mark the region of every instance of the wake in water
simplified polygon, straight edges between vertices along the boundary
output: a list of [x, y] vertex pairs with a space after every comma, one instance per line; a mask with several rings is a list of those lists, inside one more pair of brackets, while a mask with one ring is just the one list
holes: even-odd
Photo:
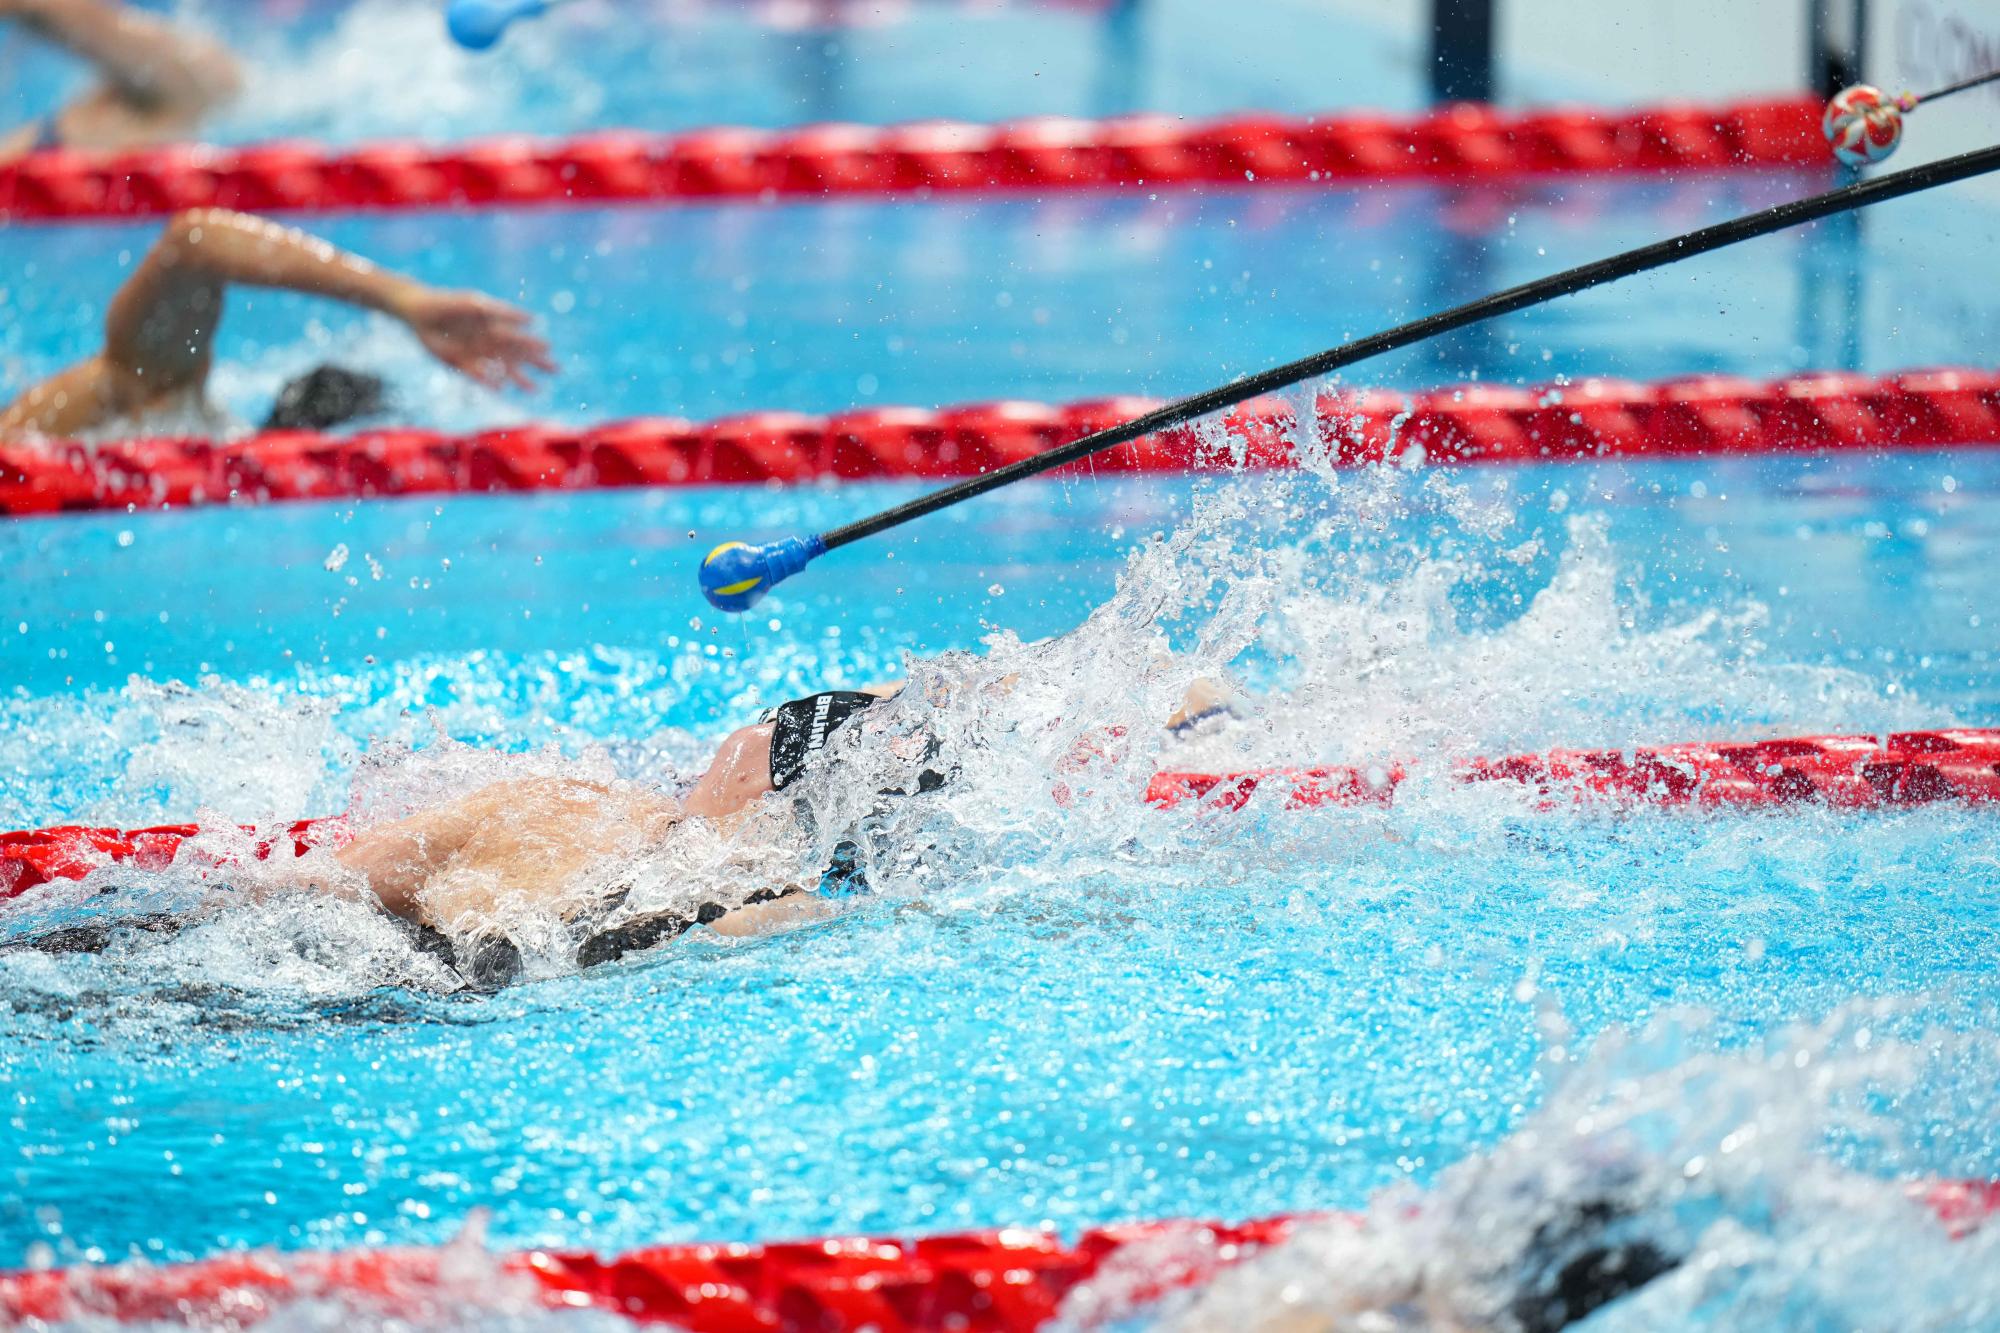
[[298, 135], [341, 142], [420, 135], [440, 142], [492, 133], [495, 108], [557, 108], [561, 124], [589, 124], [601, 108], [605, 93], [545, 27], [523, 26], [492, 52], [471, 53], [455, 45], [446, 33], [441, 7], [407, 5], [394, 0], [363, 0], [341, 8], [329, 29], [298, 50], [285, 28], [245, 28], [221, 5], [211, 26], [231, 32], [249, 82], [217, 130], [222, 139], [252, 141]]
[[[1445, 475], [1379, 468], [1238, 477], [1198, 493], [1190, 519], [1132, 554], [1115, 593], [1072, 632], [1031, 643], [999, 630], [976, 652], [906, 659], [907, 689], [832, 735], [824, 762], [739, 828], [689, 818], [665, 837], [602, 820], [595, 857], [545, 892], [514, 895], [440, 921], [456, 946], [504, 940], [529, 978], [573, 971], [588, 940], [589, 903], [616, 902], [608, 924], [743, 904], [756, 895], [818, 885], [829, 865], [851, 865], [876, 895], [947, 895], [1026, 866], [1079, 866], [1117, 857], [1170, 858], [1216, 834], [1146, 808], [1139, 795], [1156, 769], [1399, 762], [1440, 770], [1458, 756], [1560, 744], [1625, 745], [1801, 722], [1878, 730], [1918, 716], [1922, 706], [1853, 672], [1763, 662], [1755, 605], [1662, 621], [1627, 591], [1605, 525], [1593, 516], [1545, 515], [1526, 530], [1509, 495], [1483, 502]], [[234, 825], [343, 809], [361, 834], [502, 782], [583, 783], [617, 792], [683, 792], [705, 766], [714, 741], [662, 723], [690, 682], [681, 659], [599, 649], [577, 661], [512, 663], [480, 655], [453, 662], [391, 664], [354, 677], [301, 675], [302, 689], [276, 699], [258, 687], [133, 684], [115, 695], [3, 703], [14, 768], [47, 774], [48, 790], [22, 785], [6, 821], [28, 825], [86, 814], [121, 824], [198, 815], [211, 834], [168, 872], [107, 869], [78, 891], [48, 890], [45, 904], [103, 887], [149, 886], [218, 920], [247, 898], [273, 948], [285, 950], [335, 915], [358, 942], [378, 936], [366, 888], [324, 851], [298, 864], [255, 864]], [[1225, 683], [1232, 713], [1179, 736], [1160, 725], [1204, 677]], [[408, 950], [405, 964], [359, 973], [389, 985], [439, 985], [436, 961]], [[567, 714], [631, 733], [617, 746], [550, 722]], [[453, 735], [541, 747], [511, 755], [450, 740]], [[253, 949], [248, 970], [264, 978], [294, 974]], [[943, 789], [893, 800], [882, 792], [920, 792], [926, 770], [950, 775]], [[46, 756], [78, 741], [90, 748], [52, 771]], [[119, 947], [172, 950], [142, 929]]]
[[[1556, 1330], [1875, 1331], [1990, 1328], [2000, 1324], [2000, 1224], [1980, 1224], [1978, 1211], [1942, 1215], [1926, 1195], [1929, 1183], [1990, 1161], [1999, 1099], [1989, 1072], [2000, 1051], [1989, 1010], [1938, 998], [1848, 1004], [1826, 1020], [1748, 1039], [1715, 1018], [1676, 1013], [1635, 1036], [1612, 1030], [1578, 1060], [1560, 1018], [1542, 1006], [1546, 1098], [1509, 1135], [1441, 1172], [1431, 1184], [1390, 1190], [1361, 1213], [1301, 1224], [1288, 1240], [1245, 1257], [1221, 1252], [1194, 1227], [1125, 1246], [1066, 1298], [1054, 1333], [1143, 1328], [1199, 1333], [1545, 1333]], [[475, 1228], [441, 1250], [435, 1265], [400, 1268], [384, 1299], [342, 1290], [306, 1258], [270, 1256], [302, 1294], [274, 1299], [247, 1285], [234, 1309], [271, 1313], [266, 1328], [616, 1327], [611, 1316], [543, 1310], [534, 1285], [506, 1268]], [[66, 1285], [87, 1310], [101, 1274], [81, 1264]]]
[[[1134, 1319], [1178, 1333], [1450, 1333], [1547, 1333], [1587, 1322], [1589, 1329], [1824, 1330], [1980, 1329], [2000, 1326], [2000, 1227], [1944, 1220], [1926, 1200], [1931, 1174], [1990, 1164], [1989, 1145], [1952, 1144], [1953, 1125], [1994, 1125], [2000, 1102], [1989, 1072], [2000, 1049], [1990, 1014], [1943, 1002], [1853, 1004], [1827, 1021], [1736, 1045], [1714, 1022], [1691, 1014], [1660, 1022], [1636, 1038], [1612, 1032], [1572, 1067], [1558, 1031], [1550, 1031], [1550, 1091], [1543, 1105], [1499, 1145], [1445, 1170], [1430, 1188], [1391, 1190], [1359, 1215], [1303, 1225], [1291, 1238], [1230, 1268], [1196, 1233], [1123, 1252], [1065, 1303], [1070, 1333]], [[1211, 1272], [1195, 1290], [1152, 1305], [1163, 1280]]]

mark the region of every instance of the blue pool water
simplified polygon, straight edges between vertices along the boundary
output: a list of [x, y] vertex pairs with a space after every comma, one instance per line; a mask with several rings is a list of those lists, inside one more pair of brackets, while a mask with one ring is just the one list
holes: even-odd
[[[885, 834], [880, 893], [826, 926], [749, 945], [690, 945], [591, 974], [567, 969], [485, 1000], [427, 995], [437, 976], [369, 911], [224, 876], [106, 872], [119, 912], [178, 906], [203, 922], [168, 942], [136, 933], [101, 958], [0, 957], [13, 1022], [5, 1142], [20, 1208], [0, 1218], [13, 1258], [44, 1241], [69, 1258], [442, 1238], [488, 1207], [496, 1242], [628, 1246], [652, 1239], [1272, 1211], [1350, 1203], [1493, 1146], [1541, 1096], [1546, 1013], [1588, 1038], [1695, 1004], [1718, 1014], [1726, 1044], [1875, 995], [1979, 1007], [1993, 1002], [1995, 824], [1981, 811], [1729, 818], [1532, 814], [1421, 787], [1394, 810], [1201, 818], [1143, 812], [1125, 776], [1077, 810], [1051, 805], [1048, 740], [1033, 727], [985, 732], [964, 780]], [[1170, 640], [1198, 660], [1224, 657], [1266, 699], [1253, 723], [1129, 765], [1413, 757], [1559, 743], [1997, 719], [1990, 653], [1993, 458], [1962, 453], [1863, 461], [1492, 470], [1459, 479], [1280, 478], [1028, 488], [892, 543], [865, 566], [822, 566], [719, 635], [689, 593], [687, 536], [820, 521], [896, 492], [624, 494], [94, 518], [8, 527], [9, 566], [42, 570], [3, 730], [10, 825], [69, 819], [260, 818], [393, 803], [508, 771], [441, 738], [520, 751], [553, 744], [584, 771], [671, 780], [757, 702], [895, 672], [899, 655], [970, 648], [993, 625], [1030, 638], [1092, 623], [1038, 651], [999, 645], [1002, 660], [1088, 719], [1142, 724], [1170, 684], [1143, 665], [1161, 598]], [[1850, 1156], [1859, 1170], [1984, 1174], [1994, 1159], [1992, 1108], [1962, 1121], [1932, 1102], [1991, 1086], [1949, 1071], [1906, 1090], [1893, 1147]], [[23, 934], [86, 910], [61, 890], [7, 918]], [[1122, 553], [1154, 530], [1181, 542], [1128, 566]], [[1132, 662], [1085, 685], [1082, 662]]]
[[[1169, 193], [1154, 201], [1083, 195], [1054, 201], [537, 211], [331, 219], [319, 224], [337, 242], [440, 283], [483, 287], [539, 314], [562, 369], [537, 395], [488, 395], [428, 363], [407, 337], [384, 322], [290, 295], [236, 293], [219, 337], [219, 394], [245, 419], [259, 420], [283, 379], [330, 358], [388, 373], [411, 422], [454, 428], [536, 415], [576, 421], [661, 413], [703, 418], [768, 407], [817, 412], [880, 403], [927, 405], [1006, 397], [1056, 401], [1118, 393], [1181, 394], [1519, 282], [1815, 189], [1825, 180], [1808, 173], [1748, 181], [1713, 177], [1677, 184], [1576, 184], [1553, 190], [1447, 192], [1418, 188]], [[1500, 321], [1456, 339], [1355, 368], [1350, 382], [1413, 387], [1478, 379], [1524, 384], [1603, 374], [1650, 378], [1720, 371], [1766, 377], [1804, 370], [1979, 363], [1999, 334], [1991, 309], [1957, 278], [1984, 262], [1992, 213], [1976, 201], [1942, 191], [1874, 210], [1860, 235], [1830, 226], [1760, 241]], [[20, 316], [0, 328], [0, 384], [20, 385], [94, 349], [119, 275], [149, 243], [157, 224], [9, 228], [0, 239], [11, 273], [0, 292]]]
[[[994, 120], [1037, 115], [1096, 116], [1163, 110], [1196, 117], [1248, 110], [1314, 112], [1341, 105], [1413, 111], [1422, 105], [1421, 53], [1412, 37], [1303, 0], [1263, 0], [1246, 7], [1220, 7], [1197, 0], [1145, 0], [1140, 4], [853, 4], [849, 21], [788, 22], [781, 4], [643, 5], [587, 0], [543, 21], [518, 25], [492, 52], [476, 56], [450, 44], [437, 5], [381, 0], [299, 6], [261, 16], [237, 0], [180, 9], [227, 41], [248, 66], [246, 94], [213, 131], [224, 142], [297, 135], [335, 141], [388, 137], [448, 138], [501, 133], [566, 134], [606, 126], [672, 130], [723, 123], [779, 127], [829, 119], [881, 123], [941, 118]], [[0, 70], [14, 74], [0, 91], [0, 108], [21, 118], [42, 113], [86, 86], [82, 67], [0, 34]], [[1570, 90], [1532, 77], [1523, 90], [1548, 96]], [[1273, 31], [1283, 31], [1285, 59], [1274, 59]]]
[[[1381, 1205], [1370, 1263], [1437, 1253], [1519, 1200], [1499, 1187], [1613, 1153], [1716, 1188], [1706, 1267], [1605, 1327], [1993, 1327], [1992, 1244], [1951, 1245], [1873, 1181], [2000, 1174], [1994, 1067], [2000, 823], [1976, 808], [1719, 816], [1544, 810], [1437, 780], [1453, 757], [1552, 746], [1999, 722], [2000, 453], [1969, 452], [1026, 483], [819, 563], [742, 620], [721, 620], [695, 596], [692, 564], [715, 541], [825, 528], [911, 495], [901, 484], [471, 497], [41, 518], [0, 527], [0, 827], [200, 819], [213, 853], [241, 853], [228, 828], [351, 809], [363, 823], [526, 772], [679, 785], [756, 709], [813, 689], [912, 675], [898, 719], [927, 726], [959, 767], [954, 783], [874, 817], [865, 838], [873, 889], [827, 923], [758, 941], [689, 940], [587, 972], [547, 915], [512, 915], [531, 979], [491, 995], [464, 995], [377, 912], [252, 865], [102, 871], [0, 911], [0, 1265], [445, 1240], [487, 1214], [491, 1244], [624, 1248], [656, 1242], [1361, 1207], [1380, 1190], [1433, 1189], [1445, 1236], [1404, 1233], [1408, 1195]], [[1819, 187], [1812, 174], [1505, 190], [1222, 191], [1125, 198], [551, 211], [323, 220], [333, 239], [437, 281], [487, 287], [542, 314], [563, 369], [532, 397], [498, 398], [455, 384], [391, 329], [289, 298], [239, 294], [224, 325], [218, 391], [251, 418], [286, 374], [332, 355], [389, 371], [409, 420], [433, 425], [1188, 391], [1524, 278]], [[1556, 305], [1352, 375], [1392, 386], [1989, 362], [1993, 213], [1950, 193], [1883, 208], [1862, 227], [1791, 234]], [[384, 133], [373, 117], [422, 109], [443, 133], [538, 124], [795, 119], [782, 30], [710, 18], [685, 29], [759, 71], [742, 85], [648, 80], [631, 54], [591, 101], [511, 83], [568, 62], [604, 12], [582, 5], [510, 54], [489, 104], [382, 100], [319, 133]], [[976, 40], [1087, 64], [1100, 21], [1036, 9], [964, 21], [928, 8], [904, 26], [839, 32], [847, 116], [1101, 110], [1099, 102], [1032, 101], [1005, 59], [964, 80], [907, 53]], [[0, 229], [0, 385], [15, 386], [91, 348], [109, 294], [149, 225]], [[1393, 809], [1158, 813], [1136, 798], [1153, 769], [1323, 762], [1413, 766]], [[1102, 106], [1314, 105], [1311, 85], [1255, 83], [1213, 6], [1159, 5], [1143, 81]], [[709, 885], [711, 851], [609, 846], [639, 901]], [[1175, 741], [1156, 726], [1197, 671], [1243, 687], [1242, 719]], [[899, 775], [880, 749], [804, 789], [823, 831]], [[125, 922], [102, 955], [56, 956], [7, 946], [80, 920]], [[1367, 1267], [1306, 1251], [1306, 1267], [1211, 1295], [1239, 1315], [1285, 1285]], [[760, 861], [816, 874], [824, 834], [785, 834]], [[1123, 761], [1075, 771], [1076, 742], [1125, 727]], [[341, 11], [315, 15], [284, 46], [340, 41]], [[132, 924], [165, 909], [193, 923], [171, 938]], [[1360, 38], [1336, 59], [1380, 65]]]

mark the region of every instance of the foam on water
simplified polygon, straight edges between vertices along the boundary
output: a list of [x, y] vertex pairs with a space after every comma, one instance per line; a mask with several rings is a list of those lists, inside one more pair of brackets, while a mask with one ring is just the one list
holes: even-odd
[[[913, 896], [989, 881], [995, 867], [1078, 865], [1135, 846], [1163, 858], [1201, 846], [1210, 833], [1146, 808], [1139, 795], [1156, 769], [1328, 763], [1413, 763], [1404, 810], [1452, 811], [1471, 837], [1520, 808], [1517, 793], [1457, 791], [1424, 778], [1457, 757], [1558, 744], [1627, 745], [1797, 724], [1874, 730], [1940, 717], [1855, 671], [1765, 662], [1756, 634], [1762, 608], [1708, 609], [1685, 619], [1655, 618], [1628, 588], [1602, 522], [1585, 512], [1524, 538], [1506, 501], [1482, 502], [1443, 474], [1380, 468], [1349, 475], [1324, 468], [1234, 479], [1199, 493], [1188, 521], [1134, 550], [1115, 594], [1071, 632], [1032, 643], [996, 629], [983, 651], [907, 660], [908, 688], [834, 736], [835, 756], [744, 829], [726, 836], [693, 819], [662, 842], [607, 824], [601, 861], [554, 906], [533, 895], [478, 928], [529, 947], [536, 973], [560, 972], [577, 939], [560, 918], [616, 886], [634, 913], [734, 902], [767, 885], [813, 884], [842, 842], [855, 844], [876, 893]], [[0, 703], [0, 744], [26, 780], [9, 792], [0, 820], [25, 825], [82, 817], [124, 824], [198, 817], [216, 844], [189, 857], [210, 867], [240, 839], [231, 826], [347, 811], [364, 830], [502, 781], [529, 777], [679, 789], [701, 772], [707, 747], [748, 714], [742, 703], [698, 727], [662, 727], [689, 686], [689, 658], [599, 648], [554, 660], [508, 660], [483, 653], [341, 673], [301, 669], [296, 682], [131, 683], [119, 691]], [[369, 941], [381, 932], [360, 904], [366, 889], [320, 852], [298, 867], [100, 871], [99, 882], [193, 888], [218, 916], [202, 933], [264, 930], [281, 949], [338, 920]], [[187, 956], [239, 957], [258, 988], [292, 977], [245, 941], [196, 947], [136, 937], [132, 952], [161, 951], [162, 974], [180, 985]], [[1176, 741], [1161, 725], [1194, 681], [1223, 681], [1240, 716]], [[351, 984], [411, 984], [434, 970], [428, 958], [378, 969], [374, 944], [343, 954]], [[260, 926], [227, 925], [230, 896], [251, 890], [263, 904]], [[352, 903], [328, 909], [300, 879], [347, 884]], [[917, 790], [926, 770], [951, 776], [943, 791], [903, 801], [877, 793]], [[764, 679], [795, 674], [801, 663], [776, 653], [759, 665]], [[777, 698], [753, 678], [747, 697]]]
[[[209, 395], [236, 419], [243, 434], [265, 418], [285, 383], [328, 363], [380, 376], [387, 382], [390, 412], [397, 424], [413, 421], [434, 429], [473, 431], [515, 424], [538, 415], [539, 400], [515, 391], [491, 391], [424, 354], [409, 331], [386, 316], [371, 315], [335, 329], [311, 318], [297, 337], [276, 345], [247, 349], [247, 354], [218, 362], [210, 376]], [[505, 296], [505, 283], [497, 288]]]
[[331, 27], [299, 48], [287, 27], [215, 22], [212, 26], [229, 28], [241, 59], [247, 87], [213, 132], [225, 139], [255, 140], [302, 134], [339, 141], [418, 135], [435, 142], [490, 133], [497, 109], [513, 108], [526, 101], [558, 100], [578, 122], [589, 123], [603, 102], [604, 92], [542, 26], [520, 23], [494, 51], [469, 52], [454, 44], [445, 30], [442, 6], [411, 5], [392, 0], [361, 0], [340, 10]]
[[[636, 1327], [631, 1321], [603, 1311], [549, 1308], [539, 1297], [540, 1286], [528, 1275], [508, 1269], [484, 1246], [484, 1221], [478, 1219], [438, 1251], [435, 1270], [420, 1277], [393, 1277], [381, 1291], [368, 1293], [328, 1281], [314, 1269], [276, 1253], [261, 1257], [286, 1273], [292, 1290], [279, 1298], [254, 1283], [231, 1288], [210, 1306], [222, 1319], [129, 1320], [83, 1312], [48, 1325], [65, 1333], [95, 1333], [99, 1330], [163, 1330], [216, 1325], [235, 1329], [249, 1323], [269, 1333], [405, 1333], [416, 1328], [446, 1333], [493, 1330], [497, 1333], [538, 1333], [542, 1330], [587, 1333]], [[98, 1295], [106, 1270], [87, 1264], [72, 1270], [65, 1290], [79, 1312], [102, 1307]], [[145, 1277], [148, 1266], [134, 1263], [109, 1272], [116, 1277]]]
[[1592, 1312], [1563, 1304], [1558, 1275], [1593, 1251], [1630, 1266], [1632, 1293], [1598, 1307], [1590, 1329], [1845, 1330], [1994, 1327], [2000, 1320], [2000, 1226], [1956, 1236], [1920, 1198], [1927, 1171], [1967, 1160], [1935, 1145], [1957, 1126], [1980, 1126], [1973, 1161], [1987, 1161], [2000, 1100], [1990, 1073], [2000, 1049], [1990, 1011], [1934, 998], [1849, 1004], [1824, 1021], [1742, 1041], [1704, 1014], [1675, 1014], [1635, 1036], [1614, 1029], [1577, 1060], [1554, 1019], [1543, 1059], [1553, 1075], [1545, 1103], [1499, 1145], [1448, 1168], [1430, 1188], [1389, 1190], [1360, 1214], [1318, 1223], [1150, 1310], [1150, 1294], [1171, 1274], [1214, 1272], [1218, 1256], [1198, 1234], [1176, 1236], [1121, 1256], [1066, 1301], [1064, 1326], [1077, 1330], [1143, 1315], [1150, 1326], [1181, 1330], [1365, 1331], [1482, 1329], [1501, 1333], [1566, 1326]]
[[[1537, 1181], [1574, 1149], [1551, 1138], [1586, 1103], [1637, 1125], [1626, 1087], [1667, 1126], [1627, 1155], [1662, 1180], [1758, 1098], [1760, 1060], [1640, 1041], [1636, 1074], [1608, 1051], [1579, 1076], [1537, 1046], [1587, 1050], [1595, 1034], [1668, 1002], [1714, 1002], [1734, 1042], [1860, 995], [1964, 988], [1979, 1001], [1995, 847], [1989, 816], [1959, 809], [1737, 816], [1531, 812], [1506, 788], [1463, 788], [1435, 778], [1463, 753], [1943, 720], [1878, 675], [1771, 660], [1755, 604], [1655, 611], [1630, 586], [1648, 551], [1619, 548], [1587, 503], [1482, 501], [1443, 474], [1386, 469], [1227, 478], [1197, 491], [1189, 518], [1134, 550], [1113, 594], [1068, 633], [1032, 642], [995, 627], [982, 650], [906, 659], [906, 690], [835, 734], [836, 756], [734, 836], [691, 822], [662, 840], [604, 828], [599, 860], [551, 899], [505, 903], [464, 933], [512, 937], [535, 983], [478, 998], [374, 908], [328, 855], [258, 866], [234, 825], [346, 810], [364, 828], [507, 779], [590, 781], [624, 792], [685, 786], [727, 729], [828, 671], [849, 685], [895, 672], [859, 640], [780, 635], [751, 658], [600, 645], [557, 654], [483, 652], [299, 669], [291, 678], [156, 684], [0, 701], [6, 823], [202, 818], [201, 842], [164, 872], [111, 867], [8, 908], [5, 940], [90, 919], [120, 921], [101, 956], [0, 951], [0, 990], [22, 1044], [12, 1133], [60, 1149], [22, 1169], [62, 1215], [50, 1234], [70, 1262], [158, 1239], [159, 1253], [204, 1253], [221, 1243], [348, 1244], [431, 1238], [454, 1205], [504, 1208], [500, 1246], [1034, 1222], [1359, 1204], [1365, 1191], [1467, 1160], [1417, 1212], [1456, 1221], [1509, 1208], [1496, 1181]], [[268, 1067], [297, 1108], [212, 1145], [173, 1102], [128, 1117], [191, 1163], [258, 1151], [296, 1164], [311, 1144], [328, 1184], [287, 1165], [261, 1202], [254, 1172], [170, 1224], [83, 1194], [81, 1169], [155, 1171], [117, 1136], [55, 1126], [57, 1088], [89, 1083], [142, 1104], [186, 1078], [256, 1101]], [[842, 840], [854, 844], [872, 890], [832, 923], [763, 941], [686, 940], [577, 975], [571, 906], [617, 889], [628, 914], [738, 900], [765, 884], [812, 883]], [[1387, 810], [1153, 811], [1137, 798], [1155, 768], [1400, 760], [1417, 775]], [[1878, 1135], [1837, 1155], [1858, 1176], [1990, 1172], [1992, 1108], [1930, 1064], [1909, 1085], [1935, 1104], [1930, 1158]], [[1197, 676], [1226, 681], [1242, 715], [1176, 740], [1159, 725]], [[1783, 1256], [1792, 1242], [1721, 1190], [1690, 1234], [1723, 1255], [1724, 1221]], [[1382, 1204], [1374, 1264], [1392, 1275], [1414, 1244]], [[1556, 1071], [1568, 1098], [1509, 1141]], [[1787, 1190], [1807, 1148], [1787, 1148], [1757, 1178]], [[1873, 1232], [1922, 1268], [1928, 1232]], [[372, 579], [361, 547], [313, 577]], [[1578, 1035], [1534, 1022], [1540, 995], [1554, 996]], [[927, 770], [952, 775], [941, 791], [899, 799]], [[833, 1115], [855, 1160], [819, 1144]], [[1991, 1031], [1968, 1007], [1938, 1026]], [[185, 922], [174, 935], [145, 928], [156, 912]], [[402, 1215], [387, 1193], [440, 1211]]]

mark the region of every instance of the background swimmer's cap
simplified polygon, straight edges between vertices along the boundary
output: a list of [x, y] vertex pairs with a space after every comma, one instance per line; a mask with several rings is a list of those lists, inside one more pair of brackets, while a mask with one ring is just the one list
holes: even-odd
[[266, 430], [326, 430], [359, 418], [379, 414], [390, 406], [385, 382], [380, 376], [325, 364], [283, 385], [262, 428]]
[[446, 24], [449, 34], [461, 47], [471, 50], [485, 50], [494, 45], [510, 24], [521, 18], [539, 15], [549, 8], [553, 0], [451, 0], [446, 9]]
[[741, 542], [726, 542], [711, 550], [698, 572], [702, 590], [709, 603], [724, 611], [743, 612], [756, 604], [774, 585], [797, 572], [828, 549], [819, 535], [789, 537], [757, 547]]

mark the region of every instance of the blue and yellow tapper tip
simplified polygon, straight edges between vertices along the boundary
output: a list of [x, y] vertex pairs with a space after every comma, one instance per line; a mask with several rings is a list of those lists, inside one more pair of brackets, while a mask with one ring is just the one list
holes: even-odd
[[545, 12], [557, 0], [450, 0], [446, 10], [447, 31], [461, 47], [470, 50], [485, 50], [494, 45], [510, 24], [522, 18], [537, 16]]
[[750, 609], [775, 585], [800, 570], [828, 549], [820, 535], [793, 536], [759, 546], [731, 540], [715, 547], [703, 561], [698, 575], [705, 599], [722, 611], [741, 612]]

